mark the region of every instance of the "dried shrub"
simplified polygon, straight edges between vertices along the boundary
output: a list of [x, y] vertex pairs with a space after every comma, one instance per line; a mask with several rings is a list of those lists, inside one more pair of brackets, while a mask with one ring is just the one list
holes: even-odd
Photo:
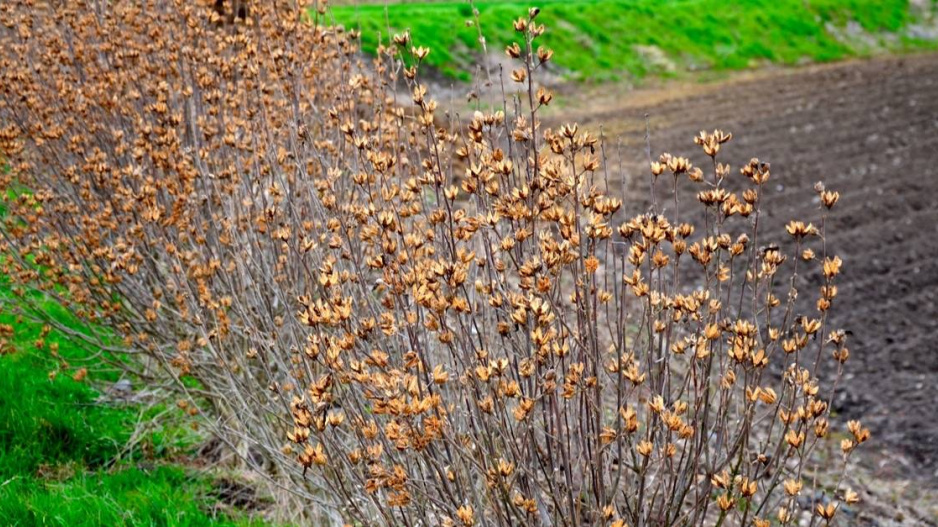
[[[831, 499], [814, 501], [816, 450], [831, 433], [828, 414], [833, 390], [848, 356], [844, 332], [826, 327], [842, 261], [827, 250], [824, 220], [839, 194], [820, 188], [820, 224], [789, 222], [789, 244], [760, 245], [763, 189], [771, 168], [755, 159], [737, 171], [718, 160], [731, 135], [716, 131], [693, 138], [712, 163], [702, 168], [669, 153], [650, 163], [649, 211], [628, 215], [610, 187], [603, 141], [574, 124], [542, 130], [538, 113], [553, 97], [533, 79], [553, 53], [538, 46], [537, 9], [513, 22], [520, 41], [506, 50], [519, 66], [507, 76], [504, 101], [462, 123], [442, 116], [420, 80], [419, 64], [429, 51], [396, 34], [370, 65], [360, 62], [355, 33], [328, 27], [326, 10], [308, 13], [291, 4], [256, 2], [244, 15], [224, 20], [212, 4], [162, 3], [152, 6], [72, 2], [55, 8], [18, 1], [3, 5], [0, 147], [13, 169], [1, 179], [8, 211], [2, 227], [4, 267], [23, 306], [52, 297], [89, 325], [73, 337], [135, 360], [125, 363], [171, 383], [183, 397], [179, 407], [206, 416], [201, 422], [281, 491], [284, 503], [312, 502], [305, 512], [372, 525], [668, 525], [792, 523], [803, 515], [814, 524], [831, 523], [840, 503], [857, 500], [849, 489], [825, 489]], [[841, 443], [844, 463], [870, 432], [852, 421]]]

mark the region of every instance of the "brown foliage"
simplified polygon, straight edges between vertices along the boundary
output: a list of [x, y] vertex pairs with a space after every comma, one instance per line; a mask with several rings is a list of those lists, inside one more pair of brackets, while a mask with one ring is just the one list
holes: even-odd
[[[793, 522], [814, 449], [829, 433], [830, 386], [817, 379], [823, 367], [839, 375], [848, 354], [844, 333], [826, 328], [841, 262], [826, 251], [824, 219], [839, 196], [823, 189], [819, 224], [791, 222], [792, 252], [760, 245], [760, 201], [771, 167], [755, 159], [737, 172], [717, 160], [732, 135], [717, 131], [693, 138], [713, 164], [696, 168], [685, 158], [664, 154], [649, 166], [652, 190], [672, 189], [668, 211], [656, 201], [647, 213], [623, 217], [621, 199], [609, 195], [603, 141], [572, 124], [542, 131], [537, 114], [552, 96], [533, 79], [553, 52], [535, 45], [543, 30], [535, 9], [513, 23], [521, 41], [507, 50], [518, 66], [504, 82], [520, 87], [509, 105], [475, 113], [469, 123], [447, 123], [420, 80], [419, 63], [430, 51], [397, 34], [371, 66], [359, 63], [355, 33], [322, 25], [289, 6], [258, 3], [231, 24], [218, 26], [215, 5], [163, 4], [145, 9], [121, 3], [86, 6], [70, 3], [57, 11], [20, 1], [3, 7], [0, 146], [14, 169], [2, 180], [9, 210], [3, 226], [4, 269], [19, 292], [42, 291], [97, 327], [114, 328], [121, 340], [90, 332], [75, 336], [160, 367], [189, 402], [180, 407], [208, 406], [205, 424], [277, 485], [341, 518], [373, 525], [695, 525], [710, 521], [765, 525], [767, 517]], [[853, 422], [842, 444], [845, 459], [870, 433]], [[805, 512], [816, 523], [834, 520], [834, 502]], [[797, 278], [810, 267], [822, 277], [812, 292]], [[699, 188], [690, 205], [681, 202], [680, 183]], [[394, 88], [404, 83], [409, 103]]]

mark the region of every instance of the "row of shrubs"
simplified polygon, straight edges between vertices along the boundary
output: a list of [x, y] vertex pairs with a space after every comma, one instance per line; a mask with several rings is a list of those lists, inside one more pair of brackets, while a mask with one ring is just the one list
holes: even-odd
[[[13, 169], [0, 180], [9, 212], [2, 227], [3, 268], [26, 309], [39, 291], [86, 323], [85, 330], [65, 328], [74, 340], [102, 348], [135, 372], [172, 380], [181, 406], [266, 479], [283, 507], [323, 523], [377, 525], [671, 525], [829, 523], [857, 494], [807, 479], [819, 447], [832, 433], [829, 413], [832, 390], [849, 355], [844, 333], [827, 325], [842, 261], [827, 250], [824, 220], [840, 195], [820, 187], [818, 218], [794, 218], [784, 233], [764, 233], [762, 200], [771, 167], [757, 160], [733, 169], [720, 158], [733, 136], [718, 130], [693, 138], [700, 163], [669, 153], [648, 162], [648, 210], [627, 212], [609, 184], [622, 179], [606, 162], [603, 139], [573, 124], [548, 129], [539, 118], [553, 95], [535, 79], [554, 53], [538, 44], [545, 29], [535, 8], [512, 22], [518, 41], [505, 51], [516, 66], [499, 81], [505, 92], [464, 121], [452, 120], [427, 90], [420, 65], [430, 52], [405, 33], [391, 36], [374, 60], [361, 58], [356, 32], [328, 26], [324, 8], [310, 14], [292, 2], [259, 2], [237, 17], [226, 17], [211, 6], [185, 2], [40, 5], [18, 0], [4, 4], [0, 44], [0, 148]], [[870, 432], [852, 421], [841, 442], [844, 463]], [[829, 497], [802, 511], [798, 495], [818, 491]]]

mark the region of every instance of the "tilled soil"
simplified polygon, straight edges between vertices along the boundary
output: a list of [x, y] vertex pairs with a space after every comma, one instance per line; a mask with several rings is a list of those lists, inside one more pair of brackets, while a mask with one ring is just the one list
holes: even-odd
[[622, 93], [599, 87], [592, 93], [573, 95], [571, 104], [550, 117], [549, 121], [575, 120], [595, 131], [604, 126], [609, 163], [618, 164], [619, 155], [630, 176], [627, 187], [640, 193], [648, 188], [645, 147], [645, 122], [649, 125], [652, 155], [667, 151], [702, 163], [705, 159], [691, 140], [698, 131], [719, 128], [736, 135], [721, 157], [732, 164], [734, 177], [739, 177], [737, 168], [752, 156], [771, 163], [772, 175], [764, 205], [770, 213], [767, 228], [783, 238], [783, 224], [790, 219], [817, 221], [819, 214], [814, 184], [819, 180], [843, 195], [828, 223], [828, 248], [845, 260], [831, 326], [850, 330], [851, 359], [834, 408], [840, 420], [859, 418], [874, 432], [875, 447], [891, 453], [890, 461], [874, 468], [877, 476], [910, 478], [925, 483], [938, 481], [938, 55], [916, 55], [749, 74], [726, 82], [694, 85], [686, 83]]

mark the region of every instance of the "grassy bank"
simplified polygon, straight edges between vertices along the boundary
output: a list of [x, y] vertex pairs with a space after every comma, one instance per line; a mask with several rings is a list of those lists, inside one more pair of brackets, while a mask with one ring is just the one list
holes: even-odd
[[[502, 54], [504, 47], [517, 38], [509, 21], [526, 13], [531, 4], [541, 7], [540, 21], [549, 27], [541, 43], [555, 49], [555, 64], [569, 77], [601, 80], [621, 77], [640, 78], [649, 74], [666, 74], [690, 69], [737, 70], [764, 63], [793, 64], [803, 61], [819, 62], [869, 54], [877, 50], [903, 50], [935, 47], [935, 42], [907, 36], [904, 30], [915, 18], [907, 0], [742, 0], [731, 2], [708, 0], [549, 0], [537, 2], [476, 2], [481, 26], [491, 52]], [[381, 34], [386, 42], [388, 22], [394, 32], [410, 29], [416, 44], [433, 48], [426, 62], [449, 76], [466, 80], [479, 60], [478, 29], [465, 24], [474, 17], [468, 2], [440, 2], [422, 4], [415, 3], [384, 5], [339, 6], [331, 10], [336, 21], [348, 27], [361, 27], [364, 50], [374, 52]]]
[[[119, 373], [96, 361], [84, 370], [79, 362], [89, 354], [54, 332], [47, 332], [41, 325], [2, 312], [0, 318], [3, 345], [0, 354], [0, 525], [111, 526], [159, 525], [164, 526], [249, 525], [253, 522], [242, 512], [221, 513], [212, 478], [172, 460], [186, 459], [198, 438], [186, 427], [178, 408], [103, 397], [101, 392], [119, 380]], [[3, 302], [15, 301], [8, 291], [2, 291]]]

